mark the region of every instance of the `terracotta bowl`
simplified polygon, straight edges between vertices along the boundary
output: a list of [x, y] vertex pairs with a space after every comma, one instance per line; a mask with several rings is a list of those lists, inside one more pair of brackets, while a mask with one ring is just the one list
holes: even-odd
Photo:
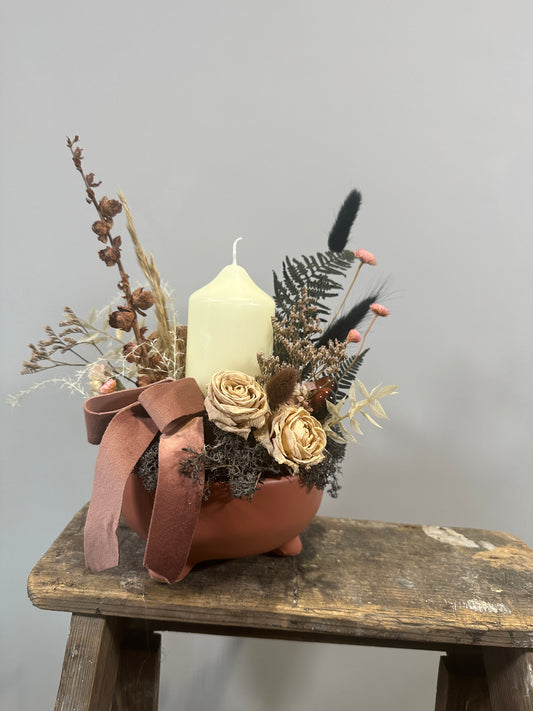
[[[296, 555], [302, 550], [302, 544], [299, 535], [313, 519], [321, 503], [323, 490], [302, 488], [297, 476], [278, 479], [266, 479], [251, 501], [231, 498], [227, 485], [218, 483], [212, 484], [210, 497], [203, 502], [195, 530], [187, 563], [179, 579], [185, 577], [194, 565], [202, 561], [250, 556], [273, 551], [281, 555]], [[153, 504], [153, 494], [145, 490], [139, 478], [133, 474], [128, 480], [123, 501], [122, 514], [130, 527], [143, 539], [147, 538]]]

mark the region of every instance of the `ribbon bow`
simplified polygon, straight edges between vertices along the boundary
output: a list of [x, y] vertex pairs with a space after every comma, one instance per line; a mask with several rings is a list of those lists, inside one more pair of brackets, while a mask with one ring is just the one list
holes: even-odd
[[119, 561], [119, 549], [117, 531], [126, 483], [136, 463], [157, 434], [160, 433], [158, 481], [143, 564], [170, 584], [177, 580], [187, 560], [194, 530], [200, 511], [203, 493], [203, 471], [193, 478], [180, 473], [180, 465], [188, 455], [184, 447], [199, 449], [203, 446], [203, 424], [204, 396], [194, 378], [185, 378], [177, 381], [169, 379], [143, 387], [93, 397], [86, 401], [84, 408], [89, 443], [100, 444], [97, 457], [92, 495], [88, 511], [84, 534], [85, 566], [94, 573], [117, 565]]

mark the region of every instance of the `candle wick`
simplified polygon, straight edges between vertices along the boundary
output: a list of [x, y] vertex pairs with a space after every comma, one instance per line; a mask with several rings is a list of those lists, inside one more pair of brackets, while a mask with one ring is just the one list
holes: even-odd
[[233, 265], [237, 265], [236, 255], [236, 251], [237, 243], [243, 238], [239, 237], [233, 243]]

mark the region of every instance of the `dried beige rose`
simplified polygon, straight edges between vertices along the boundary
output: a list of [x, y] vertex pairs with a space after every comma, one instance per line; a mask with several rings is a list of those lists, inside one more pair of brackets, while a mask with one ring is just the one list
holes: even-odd
[[327, 438], [323, 428], [319, 421], [310, 414], [305, 408], [290, 405], [286, 405], [279, 408], [272, 420], [269, 434], [264, 427], [258, 435], [258, 441], [263, 444], [276, 461], [289, 467], [297, 474], [301, 465], [305, 467], [318, 463], [324, 459], [323, 451], [326, 445]]
[[207, 390], [207, 396], [205, 400], [205, 406], [209, 419], [222, 430], [235, 433], [246, 439], [252, 428], [259, 428], [263, 427], [270, 412], [265, 391], [253, 377], [239, 371], [221, 371], [213, 376]]

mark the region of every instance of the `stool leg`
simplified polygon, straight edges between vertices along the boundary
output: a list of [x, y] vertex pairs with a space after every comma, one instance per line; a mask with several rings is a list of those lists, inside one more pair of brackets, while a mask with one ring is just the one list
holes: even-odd
[[158, 705], [159, 679], [161, 648], [161, 635], [149, 631], [137, 630], [128, 630], [125, 634], [123, 639], [113, 707], [111, 711], [157, 711]]
[[435, 711], [492, 711], [487, 682], [485, 675], [481, 654], [474, 651], [462, 653], [450, 653], [445, 657], [441, 657], [439, 667]]
[[493, 711], [533, 711], [533, 652], [518, 649], [506, 648], [484, 648], [483, 654]]
[[56, 711], [110, 711], [118, 670], [122, 624], [116, 619], [97, 616], [72, 614], [70, 631], [66, 647], [60, 683], [55, 706]]

